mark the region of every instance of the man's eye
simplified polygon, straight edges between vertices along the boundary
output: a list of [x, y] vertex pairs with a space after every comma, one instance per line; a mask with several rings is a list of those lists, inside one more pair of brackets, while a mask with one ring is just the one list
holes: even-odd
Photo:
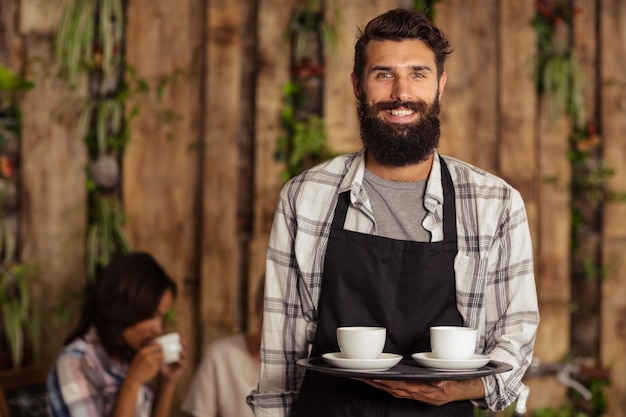
[[392, 74], [388, 73], [378, 73], [377, 78], [391, 78], [392, 76]]

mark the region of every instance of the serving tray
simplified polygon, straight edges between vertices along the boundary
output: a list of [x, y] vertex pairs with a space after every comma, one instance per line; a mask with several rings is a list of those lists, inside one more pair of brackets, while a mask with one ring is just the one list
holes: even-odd
[[338, 377], [355, 378], [397, 380], [458, 380], [469, 379], [501, 373], [509, 371], [513, 369], [511, 365], [506, 363], [493, 360], [489, 361], [486, 365], [477, 369], [469, 370], [444, 370], [427, 368], [420, 365], [412, 359], [404, 359], [395, 366], [387, 370], [379, 371], [373, 371], [349, 369], [345, 369], [331, 366], [321, 357], [299, 359], [296, 364], [306, 369]]

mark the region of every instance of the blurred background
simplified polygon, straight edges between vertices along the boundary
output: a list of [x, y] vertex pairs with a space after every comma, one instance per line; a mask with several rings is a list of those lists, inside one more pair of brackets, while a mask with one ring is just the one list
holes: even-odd
[[[622, 416], [626, 407], [626, 137], [626, 6], [619, 0], [403, 0], [0, 0], [0, 315], [0, 370], [46, 366], [55, 356], [93, 279], [117, 251], [139, 250], [151, 252], [178, 283], [180, 291], [170, 323], [179, 328], [188, 340], [191, 362], [178, 395], [179, 399], [204, 347], [220, 337], [256, 328], [252, 304], [256, 284], [263, 276], [265, 250], [278, 193], [285, 180], [324, 158], [361, 148], [350, 77], [357, 29], [378, 14], [395, 7], [424, 9], [449, 38], [455, 50], [446, 63], [448, 80], [442, 102], [442, 136], [440, 152], [466, 161], [501, 176], [519, 190], [526, 201], [534, 243], [541, 322], [535, 352], [539, 365], [526, 381], [532, 389], [528, 407], [547, 416]], [[592, 392], [591, 401], [579, 394]]]

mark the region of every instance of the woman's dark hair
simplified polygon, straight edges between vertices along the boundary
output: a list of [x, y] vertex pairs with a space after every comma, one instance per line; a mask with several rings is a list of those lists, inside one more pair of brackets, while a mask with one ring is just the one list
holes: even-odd
[[74, 331], [66, 338], [65, 345], [85, 335], [91, 326], [95, 327], [101, 343], [109, 355], [116, 357], [126, 357], [133, 354], [132, 350], [125, 342], [121, 336], [124, 330], [141, 321], [151, 318], [157, 310], [161, 299], [168, 289], [176, 298], [177, 290], [176, 283], [170, 278], [152, 256], [146, 253], [136, 252], [117, 256], [96, 280], [95, 284], [84, 304], [81, 316], [78, 324]]
[[358, 39], [355, 46], [355, 55], [353, 72], [360, 84], [363, 84], [364, 71], [367, 60], [367, 48], [371, 40], [382, 41], [386, 40], [399, 41], [410, 39], [423, 41], [434, 53], [437, 69], [437, 77], [440, 78], [444, 70], [444, 60], [453, 51], [443, 32], [438, 28], [422, 13], [418, 11], [398, 8], [380, 15], [369, 22], [363, 30], [359, 30], [357, 34]]

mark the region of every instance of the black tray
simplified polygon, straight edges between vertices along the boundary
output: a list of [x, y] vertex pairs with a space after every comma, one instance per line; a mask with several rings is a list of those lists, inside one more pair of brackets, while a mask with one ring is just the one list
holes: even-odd
[[470, 379], [509, 371], [513, 369], [511, 365], [506, 363], [492, 360], [482, 367], [477, 369], [469, 370], [443, 370], [427, 368], [420, 365], [412, 359], [404, 359], [399, 363], [388, 370], [380, 371], [363, 371], [339, 368], [331, 366], [321, 357], [299, 359], [296, 364], [306, 369], [338, 377], [390, 380], [455, 380]]

